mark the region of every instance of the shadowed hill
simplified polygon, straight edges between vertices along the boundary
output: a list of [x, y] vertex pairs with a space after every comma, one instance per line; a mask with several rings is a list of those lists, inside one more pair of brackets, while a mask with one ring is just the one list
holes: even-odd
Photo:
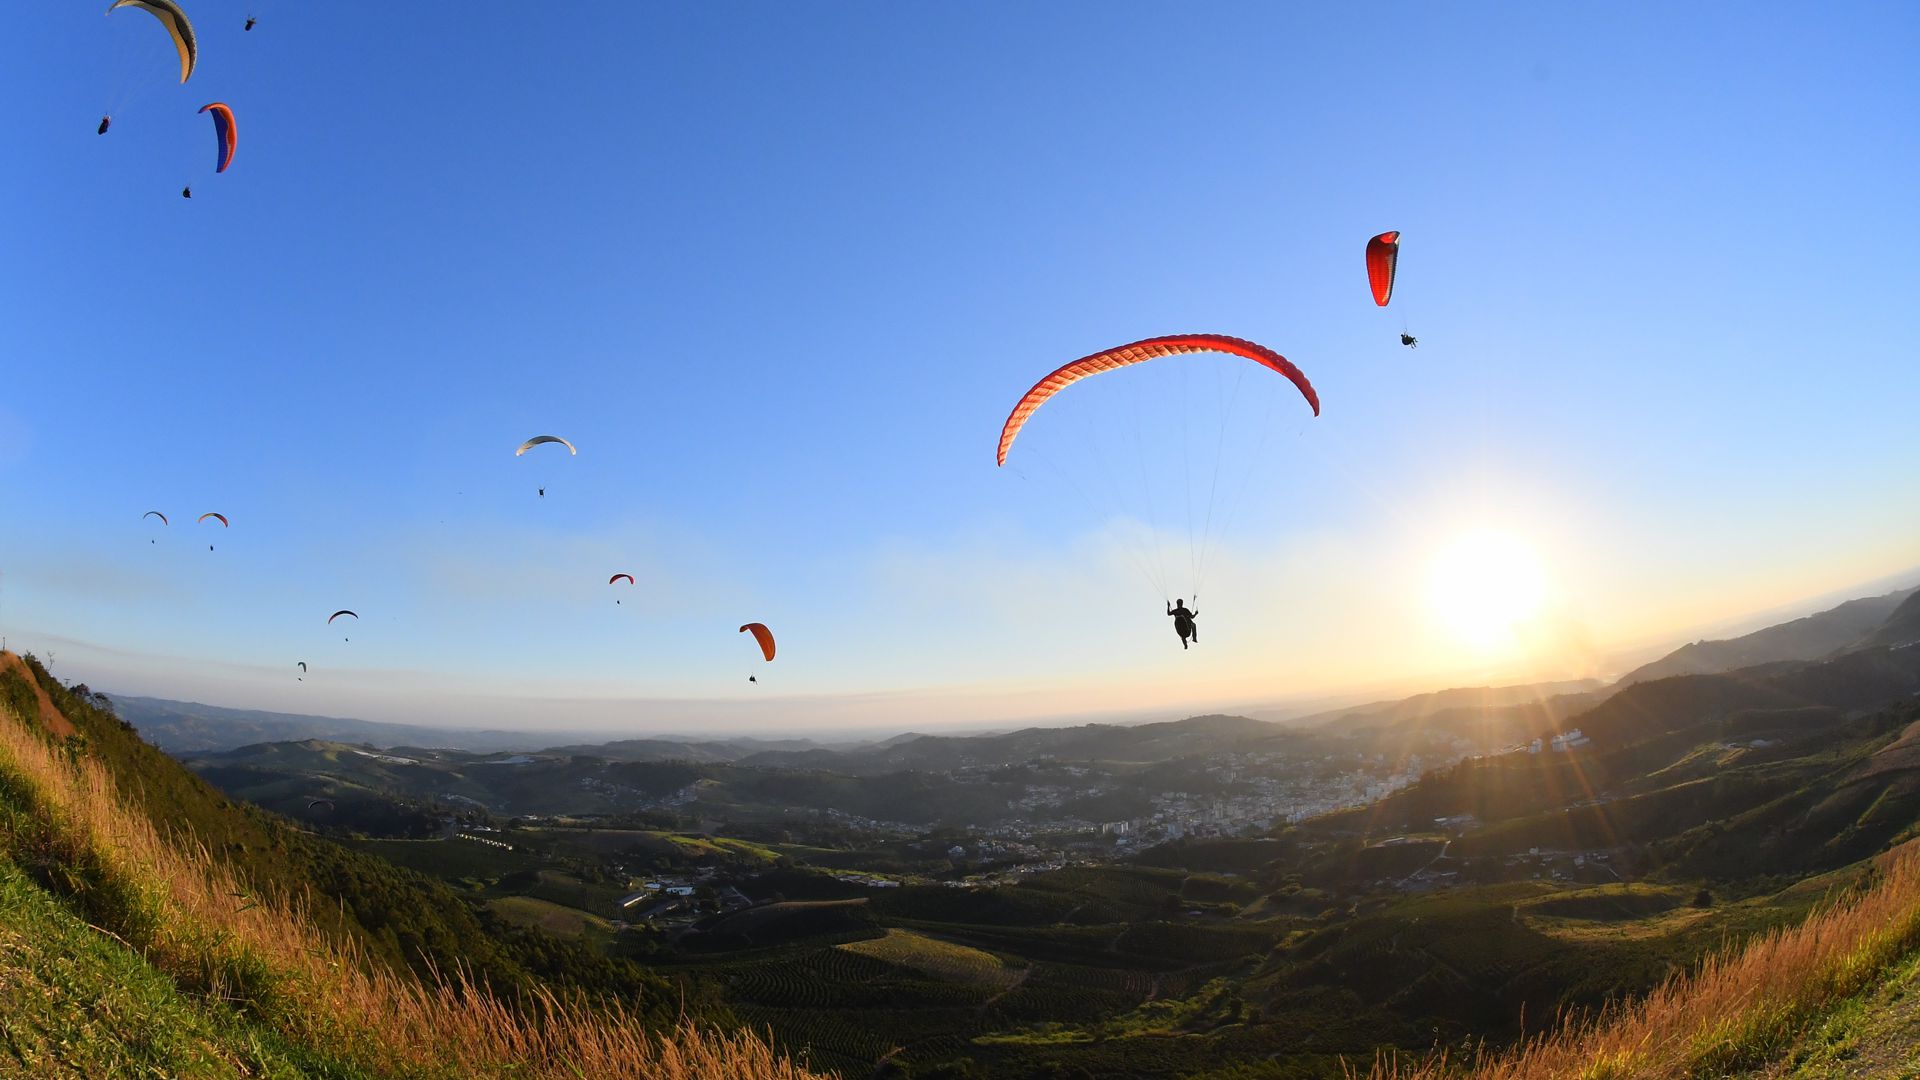
[[[1726, 674], [1685, 676], [1634, 685], [1572, 720], [1590, 741], [1568, 752], [1517, 752], [1474, 758], [1437, 772], [1369, 807], [1322, 817], [1298, 830], [1306, 836], [1375, 835], [1431, 829], [1436, 820], [1470, 815], [1447, 849], [1456, 869], [1470, 872], [1537, 852], [1615, 851], [1623, 872], [1737, 881], [1767, 875], [1797, 875], [1825, 871], [1871, 855], [1920, 820], [1920, 781], [1911, 726], [1920, 716], [1920, 649], [1868, 649], [1820, 663], [1780, 663]], [[1321, 865], [1320, 875], [1351, 873], [1349, 855]]]
[[1882, 625], [1860, 643], [1860, 647], [1876, 647], [1880, 646], [1902, 648], [1920, 643], [1920, 591], [1910, 595], [1887, 619]]
[[1867, 876], [1830, 894], [1821, 908], [1799, 925], [1779, 929], [1722, 951], [1691, 970], [1679, 972], [1645, 996], [1563, 1016], [1549, 1031], [1509, 1049], [1465, 1053], [1451, 1060], [1443, 1052], [1381, 1059], [1369, 1072], [1348, 1074], [1366, 1080], [1583, 1080], [1600, 1076], [1628, 1080], [1666, 1080], [1673, 1077], [1882, 1077], [1911, 1075], [1916, 1040], [1911, 993], [1920, 946], [1920, 854], [1911, 843], [1874, 861]]
[[1623, 676], [1616, 684], [1621, 687], [1677, 675], [1716, 674], [1773, 662], [1818, 659], [1853, 645], [1875, 632], [1901, 604], [1920, 594], [1920, 589], [1908, 588], [1879, 596], [1848, 601], [1828, 610], [1731, 639], [1694, 642]]
[[1345, 727], [1386, 726], [1423, 720], [1437, 715], [1467, 711], [1485, 711], [1539, 705], [1559, 699], [1576, 701], [1605, 689], [1599, 680], [1570, 680], [1559, 682], [1501, 686], [1460, 687], [1414, 695], [1403, 699], [1384, 701], [1322, 712], [1287, 722], [1291, 725], [1311, 727], [1337, 723]]
[[936, 771], [1021, 764], [1038, 760], [1128, 762], [1152, 763], [1179, 757], [1203, 755], [1227, 748], [1260, 743], [1284, 743], [1298, 737], [1281, 725], [1240, 716], [1206, 715], [1174, 721], [1134, 725], [1090, 724], [1067, 727], [1027, 728], [995, 735], [921, 735], [844, 751], [822, 749], [800, 753], [759, 753], [740, 759], [741, 765], [784, 768], [825, 768], [857, 775], [907, 770]]
[[321, 739], [386, 747], [406, 744], [454, 747], [479, 752], [531, 749], [543, 739], [552, 740], [554, 733], [538, 736], [515, 732], [431, 727], [218, 706], [120, 694], [113, 699], [117, 715], [141, 731], [145, 739], [170, 754], [223, 750], [253, 743], [287, 740]]

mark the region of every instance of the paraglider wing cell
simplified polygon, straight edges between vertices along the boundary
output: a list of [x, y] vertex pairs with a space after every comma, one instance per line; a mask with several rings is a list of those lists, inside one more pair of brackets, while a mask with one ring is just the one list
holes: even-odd
[[565, 446], [571, 454], [577, 455], [577, 451], [572, 444], [563, 438], [551, 435], [539, 435], [528, 440], [515, 451], [515, 456], [521, 456], [534, 447], [542, 444], [555, 443]]
[[210, 519], [218, 520], [223, 527], [230, 527], [229, 521], [223, 514], [214, 512], [209, 512], [200, 516], [196, 523], [203, 523]]
[[1004, 466], [1010, 448], [1024, 424], [1041, 405], [1064, 388], [1091, 375], [1162, 357], [1205, 352], [1218, 352], [1250, 359], [1288, 378], [1304, 396], [1316, 416], [1321, 412], [1318, 396], [1304, 374], [1285, 357], [1257, 343], [1224, 335], [1194, 334], [1151, 338], [1096, 353], [1062, 366], [1035, 384], [1016, 404], [1003, 426], [997, 453], [997, 463]]
[[108, 10], [108, 14], [122, 7], [139, 8], [151, 14], [160, 22], [172, 39], [178, 52], [181, 65], [180, 82], [184, 84], [194, 71], [197, 60], [197, 47], [193, 28], [180, 6], [172, 0], [114, 0]]
[[342, 616], [350, 616], [358, 620], [357, 613], [350, 610], [343, 609], [333, 613], [326, 622], [330, 625], [333, 621]]
[[148, 517], [155, 517], [159, 518], [164, 526], [170, 524], [165, 514], [156, 510], [157, 511], [150, 511], [143, 515], [142, 521]]
[[1396, 270], [1400, 234], [1396, 231], [1388, 231], [1374, 237], [1368, 242], [1366, 250], [1366, 264], [1372, 296], [1377, 306], [1387, 306], [1391, 298]]
[[759, 645], [766, 661], [773, 661], [775, 654], [775, 642], [773, 636], [767, 626], [757, 622], [744, 625], [739, 628], [739, 632], [752, 634]]
[[230, 108], [223, 103], [215, 102], [203, 106], [198, 112], [205, 113], [211, 112], [215, 127], [217, 143], [217, 173], [223, 173], [231, 163], [237, 142], [237, 134], [234, 117]]

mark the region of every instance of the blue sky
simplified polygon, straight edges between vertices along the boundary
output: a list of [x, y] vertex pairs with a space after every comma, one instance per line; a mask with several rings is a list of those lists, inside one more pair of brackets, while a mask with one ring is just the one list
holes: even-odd
[[[486, 5], [408, 4], [376, 14], [269, 1], [249, 34], [240, 3], [192, 3], [202, 65], [185, 88], [150, 17], [36, 3], [0, 84], [16, 103], [0, 173], [0, 348], [8, 392], [0, 400], [0, 625], [94, 685], [253, 706], [449, 722], [898, 726], [1282, 698], [1398, 680], [1602, 673], [1617, 651], [1920, 564], [1912, 266], [1902, 233], [1920, 173], [1920, 14], [1911, 5], [1632, 7], [1207, 5], [579, 5], [488, 19]], [[1039, 375], [1076, 356], [1143, 336], [1224, 331], [1269, 343], [1308, 371], [1326, 406], [1321, 419], [1223, 359], [1108, 375], [1043, 409], [1002, 471], [990, 455], [1005, 410]], [[1434, 552], [1486, 528], [1524, 538], [1550, 585], [1529, 644], [1489, 656], [1448, 637], [1424, 601]], [[1187, 543], [1186, 494], [1213, 483], [1206, 436], [1246, 485], [1208, 560], [1203, 648], [1182, 656], [1133, 557]], [[1366, 299], [1361, 245], [1386, 227], [1404, 232], [1400, 294], [1385, 314]], [[222, 99], [239, 117], [235, 165], [218, 177], [203, 103]], [[773, 624], [783, 653], [763, 672], [737, 625]], [[518, 441], [551, 430], [581, 450], [515, 457]], [[618, 606], [603, 582], [620, 570], [641, 580]], [[202, 510], [227, 512], [234, 528], [203, 540]], [[345, 634], [321, 625], [340, 606], [364, 616]], [[1184, 596], [1187, 562], [1159, 572]]]

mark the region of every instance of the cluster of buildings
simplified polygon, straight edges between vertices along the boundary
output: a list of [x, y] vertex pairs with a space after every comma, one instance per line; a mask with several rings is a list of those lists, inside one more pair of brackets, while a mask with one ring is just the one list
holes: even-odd
[[737, 911], [752, 906], [753, 901], [731, 884], [712, 884], [718, 873], [713, 867], [702, 867], [692, 875], [659, 877], [642, 881], [639, 889], [620, 898], [617, 903], [627, 922], [654, 922], [672, 926], [688, 925], [707, 915]]
[[1572, 728], [1544, 740], [1537, 737], [1526, 743], [1517, 743], [1500, 749], [1500, 754], [1525, 752], [1532, 755], [1537, 755], [1543, 752], [1558, 753], [1565, 753], [1591, 745], [1592, 740], [1578, 728]]

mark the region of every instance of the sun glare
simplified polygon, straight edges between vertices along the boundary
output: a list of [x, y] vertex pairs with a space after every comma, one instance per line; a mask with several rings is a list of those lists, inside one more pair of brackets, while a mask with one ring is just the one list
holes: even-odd
[[1430, 574], [1429, 597], [1435, 615], [1457, 641], [1480, 653], [1507, 651], [1518, 644], [1519, 630], [1542, 611], [1547, 591], [1546, 573], [1538, 556], [1527, 543], [1508, 533], [1478, 530], [1455, 538], [1435, 557]]

